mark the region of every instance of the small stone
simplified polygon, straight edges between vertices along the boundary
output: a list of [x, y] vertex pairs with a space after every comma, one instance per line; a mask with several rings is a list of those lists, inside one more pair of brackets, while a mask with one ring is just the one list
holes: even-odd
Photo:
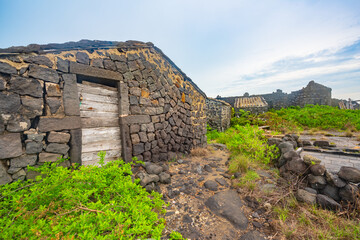
[[4, 134], [0, 135], [0, 159], [14, 158], [19, 156], [22, 155], [22, 146], [20, 133], [10, 133], [8, 134]]
[[319, 194], [316, 197], [317, 202], [322, 208], [327, 209], [333, 210], [337, 210], [341, 209], [341, 205], [331, 198], [325, 195]]
[[323, 176], [326, 170], [325, 166], [323, 165], [315, 164], [317, 165], [311, 165], [310, 170], [311, 171], [313, 175], [318, 176]]
[[357, 183], [359, 183], [360, 181], [360, 170], [356, 168], [352, 167], [350, 167], [342, 166], [338, 174], [339, 177], [350, 182]]
[[21, 106], [20, 97], [18, 94], [9, 93], [1, 92], [0, 90], [0, 111], [2, 114], [13, 113], [18, 113], [20, 106]]
[[89, 60], [89, 55], [87, 53], [83, 52], [77, 52], [76, 55], [76, 60], [77, 62], [82, 64], [89, 65], [90, 59]]
[[338, 175], [330, 173], [331, 172], [326, 171], [325, 173], [326, 179], [329, 183], [339, 188], [341, 188], [345, 186], [346, 184], [346, 182], [341, 179]]
[[347, 184], [347, 185], [339, 190], [339, 195], [343, 201], [354, 202], [356, 202], [356, 200], [358, 197], [359, 192], [359, 188], [356, 186], [351, 184]]
[[330, 145], [329, 141], [323, 140], [316, 140], [318, 141], [314, 141], [313, 145], [315, 146], [322, 147], [329, 147]]
[[17, 72], [16, 68], [7, 63], [3, 62], [0, 62], [0, 72], [8, 74], [17, 74]]
[[338, 188], [331, 185], [327, 184], [324, 189], [321, 190], [321, 193], [335, 200], [336, 201], [340, 201], [339, 190]]
[[306, 191], [314, 194], [317, 194], [317, 190], [316, 190], [312, 188], [307, 187], [303, 189]]
[[54, 143], [49, 143], [51, 144], [47, 144], [49, 145], [47, 146], [45, 151], [49, 153], [56, 153], [64, 155], [69, 151], [70, 147], [66, 144]]
[[317, 158], [311, 155], [307, 154], [303, 156], [303, 159], [305, 163], [309, 165], [320, 164], [321, 162], [322, 161]]
[[35, 65], [31, 64], [29, 67], [29, 76], [35, 78], [49, 82], [55, 83], [59, 83], [59, 76], [56, 70], [45, 68]]
[[324, 177], [320, 176], [315, 176], [311, 174], [308, 175], [308, 180], [310, 184], [311, 188], [318, 189], [324, 189], [326, 185], [326, 181]]
[[17, 76], [12, 76], [9, 84], [10, 86], [9, 91], [17, 93], [21, 95], [28, 95], [33, 97], [42, 98], [43, 96], [43, 92], [42, 87], [40, 81], [36, 80], [37, 79], [28, 78]]
[[205, 166], [204, 164], [204, 170], [210, 173], [213, 171], [211, 167], [212, 166], [210, 166], [206, 164]]
[[204, 187], [208, 189], [213, 191], [217, 191], [218, 189], [218, 185], [215, 181], [211, 180], [207, 180], [204, 184]]
[[254, 227], [259, 228], [263, 227], [262, 226], [262, 224], [256, 221], [253, 221], [252, 223]]
[[288, 142], [284, 142], [280, 143], [278, 147], [283, 155], [284, 154], [287, 152], [294, 150], [294, 148], [293, 144], [292, 144]]
[[22, 168], [10, 166], [10, 167], [7, 171], [8, 174], [14, 174], [21, 170]]
[[163, 172], [162, 171], [159, 175], [160, 182], [164, 184], [170, 184], [171, 182], [171, 178], [170, 174]]
[[41, 152], [39, 155], [39, 163], [51, 162], [55, 162], [59, 160], [61, 158], [61, 154], [57, 154], [51, 153]]
[[230, 191], [219, 192], [215, 194], [209, 198], [205, 201], [205, 205], [213, 212], [217, 215], [223, 217], [232, 223], [236, 228], [241, 229], [246, 229], [248, 225], [248, 220], [241, 209], [243, 204], [239, 196], [235, 191], [229, 190]]
[[163, 170], [164, 169], [160, 166], [156, 164], [146, 164], [145, 168], [148, 174], [160, 174]]
[[242, 172], [238, 172], [234, 173], [234, 175], [235, 178], [240, 178], [242, 174], [240, 173]]
[[252, 215], [252, 217], [256, 218], [260, 218], [259, 214], [257, 212], [253, 212]]
[[37, 159], [37, 155], [28, 155], [24, 154], [24, 155], [14, 158], [10, 160], [10, 166], [12, 167], [19, 168], [23, 168], [28, 166], [32, 166], [36, 164]]
[[[8, 174], [6, 169], [5, 166], [4, 166], [2, 161], [0, 161], [0, 185], [2, 185], [12, 182], [12, 179], [10, 175]], [[1, 64], [0, 66], [0, 72], [1, 70]]]
[[22, 169], [20, 170], [11, 176], [13, 180], [18, 180], [16, 179], [22, 178], [22, 180], [25, 178], [26, 174], [26, 172]]
[[222, 186], [227, 186], [228, 185], [226, 181], [224, 180], [226, 179], [220, 178], [216, 178], [215, 181], [217, 182]]
[[204, 177], [200, 177], [197, 181], [199, 182], [204, 181], [205, 178]]
[[303, 160], [300, 159], [288, 161], [285, 165], [286, 170], [291, 171], [298, 174], [302, 174], [306, 171], [307, 167]]
[[26, 143], [26, 153], [29, 154], [34, 154], [42, 152], [43, 148], [43, 146], [42, 142], [37, 142], [31, 141]]
[[57, 132], [51, 131], [53, 132], [50, 132], [47, 138], [48, 142], [53, 143], [68, 143], [70, 139], [70, 135], [69, 133]]
[[142, 178], [144, 179], [141, 179], [140, 184], [141, 186], [145, 186], [149, 184], [150, 183], [154, 182], [158, 182], [160, 179], [158, 175], [152, 174], [144, 174], [146, 175]]
[[50, 68], [52, 68], [53, 64], [50, 60], [50, 59], [45, 56], [39, 55], [35, 56], [31, 56], [23, 58], [24, 62], [30, 63], [34, 63], [40, 65], [44, 65]]
[[8, 120], [7, 127], [7, 131], [12, 132], [21, 132], [25, 131], [29, 129], [31, 125], [30, 122], [30, 120], [24, 116], [18, 115], [17, 116], [13, 116]]

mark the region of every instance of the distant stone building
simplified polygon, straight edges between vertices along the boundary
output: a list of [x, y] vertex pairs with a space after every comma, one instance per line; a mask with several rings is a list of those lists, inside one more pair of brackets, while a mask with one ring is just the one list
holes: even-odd
[[[270, 94], [256, 95], [249, 96], [253, 98], [252, 102], [257, 102], [256, 97], [262, 98], [264, 102], [266, 102], [269, 108], [279, 109], [291, 106], [299, 106], [303, 107], [307, 104], [322, 105], [332, 105], [331, 92], [331, 88], [322, 85], [314, 82], [315, 81], [310, 81], [306, 87], [298, 91], [291, 92], [290, 94], [284, 93], [279, 88], [277, 91]], [[226, 101], [230, 104], [235, 108], [238, 108], [235, 106], [241, 106], [243, 103], [238, 104], [239, 100], [236, 103], [236, 99], [243, 99], [246, 97], [219, 97], [218, 99]], [[262, 112], [263, 106], [257, 106], [254, 103], [254, 108], [248, 110], [255, 113], [258, 112]], [[244, 108], [237, 107], [240, 109], [246, 109]], [[256, 110], [257, 107], [260, 110]]]
[[70, 157], [70, 162], [85, 165], [94, 164], [98, 161], [97, 152], [104, 149], [107, 153], [106, 162], [121, 157], [129, 162], [134, 155], [140, 160], [157, 162], [172, 159], [177, 152], [188, 152], [191, 148], [206, 145], [206, 95], [159, 49], [152, 44], [133, 41], [121, 42], [85, 41], [61, 44], [33, 45], [26, 47], [13, 47], [6, 49], [0, 49], [0, 184], [30, 177], [25, 166], [35, 166], [48, 162], [56, 161], [61, 155]]
[[211, 98], [207, 98], [206, 100], [207, 110], [207, 122], [212, 128], [217, 130], [219, 131], [223, 131], [230, 127], [231, 113], [231, 105], [228, 103], [224, 101], [216, 99]]
[[251, 113], [258, 114], [266, 112], [268, 109], [268, 105], [264, 98], [260, 96], [245, 96], [243, 97], [235, 98], [234, 105], [235, 112], [236, 111], [240, 109], [246, 111], [250, 111]]

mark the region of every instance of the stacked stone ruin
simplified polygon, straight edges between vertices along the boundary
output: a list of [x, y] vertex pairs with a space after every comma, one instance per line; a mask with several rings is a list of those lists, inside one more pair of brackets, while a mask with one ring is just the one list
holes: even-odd
[[230, 127], [231, 113], [231, 105], [226, 102], [219, 100], [211, 98], [207, 98], [206, 100], [207, 110], [207, 122], [211, 128], [215, 129], [219, 131], [224, 131], [228, 128]]
[[[172, 159], [176, 154], [189, 152], [192, 148], [206, 145], [206, 95], [159, 49], [152, 44], [133, 41], [123, 42], [81, 41], [62, 44], [32, 45], [25, 47], [14, 47], [7, 49], [0, 49], [0, 184], [8, 183], [14, 180], [34, 177], [31, 171], [27, 171], [27, 166], [38, 166], [46, 162], [56, 161], [60, 156], [70, 157], [70, 161], [64, 162], [65, 167], [72, 163], [85, 164], [96, 164], [97, 158], [94, 150], [90, 153], [84, 153], [84, 148], [95, 147], [94, 142], [99, 135], [84, 132], [85, 126], [88, 130], [97, 127], [97, 132], [108, 131], [108, 136], [116, 142], [116, 149], [110, 149], [113, 143], [104, 137], [102, 141], [106, 143], [108, 153], [106, 161], [120, 157], [129, 162], [133, 156], [140, 160], [156, 162]], [[93, 92], [82, 94], [83, 89], [96, 90], [97, 98], [108, 102], [86, 107], [85, 99], [89, 96], [93, 97]], [[96, 108], [104, 109], [107, 105], [112, 112], [95, 112]], [[118, 137], [110, 136], [110, 128]], [[86, 116], [82, 115], [86, 111]]]
[[303, 143], [299, 140], [299, 136], [295, 134], [288, 134], [283, 139], [275, 138], [268, 138], [268, 145], [276, 145], [279, 149], [281, 154], [277, 162], [281, 176], [291, 182], [294, 182], [300, 178], [305, 180], [299, 184], [300, 188], [296, 191], [296, 196], [299, 201], [308, 203], [309, 204], [317, 204], [324, 208], [332, 210], [338, 210], [342, 209], [341, 203], [354, 203], [359, 200], [359, 196], [360, 170], [353, 167], [342, 166], [338, 172], [331, 172], [326, 169], [324, 165], [321, 165], [321, 160], [308, 154], [301, 156]]

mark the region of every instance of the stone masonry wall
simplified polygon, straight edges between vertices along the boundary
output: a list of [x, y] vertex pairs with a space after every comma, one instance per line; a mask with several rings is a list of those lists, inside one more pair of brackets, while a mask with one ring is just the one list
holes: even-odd
[[223, 101], [215, 99], [209, 98], [206, 99], [207, 113], [207, 121], [211, 128], [219, 130], [217, 131], [224, 131], [228, 128], [230, 127], [231, 113], [231, 105]]
[[0, 54], [0, 184], [5, 184], [14, 180], [34, 177], [34, 173], [27, 171], [26, 166], [37, 166], [49, 161], [55, 161], [62, 155], [66, 157], [70, 156], [70, 162], [66, 161], [63, 165], [68, 167], [70, 163], [81, 163], [81, 124], [77, 86], [77, 75], [115, 81], [119, 89], [119, 122], [122, 134], [123, 158], [128, 161], [132, 156], [136, 156], [141, 160], [156, 162], [171, 159], [178, 152], [187, 152], [192, 148], [206, 144], [206, 95], [159, 50], [150, 43], [127, 42], [106, 48], [95, 48], [81, 49], [81, 44], [77, 45], [77, 50], [68, 49], [60, 50], [63, 45], [56, 45], [55, 51], [26, 51], [26, 47], [14, 54]]

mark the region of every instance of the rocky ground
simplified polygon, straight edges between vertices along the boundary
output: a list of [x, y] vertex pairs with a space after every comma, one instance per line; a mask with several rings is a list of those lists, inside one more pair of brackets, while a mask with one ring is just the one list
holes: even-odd
[[231, 176], [226, 173], [227, 169], [226, 163], [229, 158], [229, 151], [219, 149], [210, 151], [206, 156], [191, 157], [180, 159], [169, 164], [169, 171], [171, 175], [171, 184], [165, 185], [161, 185], [161, 191], [169, 204], [166, 215], [166, 230], [165, 235], [170, 234], [171, 231], [178, 231], [185, 237], [190, 239], [265, 239], [264, 236], [271, 235], [271, 228], [269, 222], [270, 216], [266, 209], [251, 196], [246, 196], [239, 191], [231, 187]]

